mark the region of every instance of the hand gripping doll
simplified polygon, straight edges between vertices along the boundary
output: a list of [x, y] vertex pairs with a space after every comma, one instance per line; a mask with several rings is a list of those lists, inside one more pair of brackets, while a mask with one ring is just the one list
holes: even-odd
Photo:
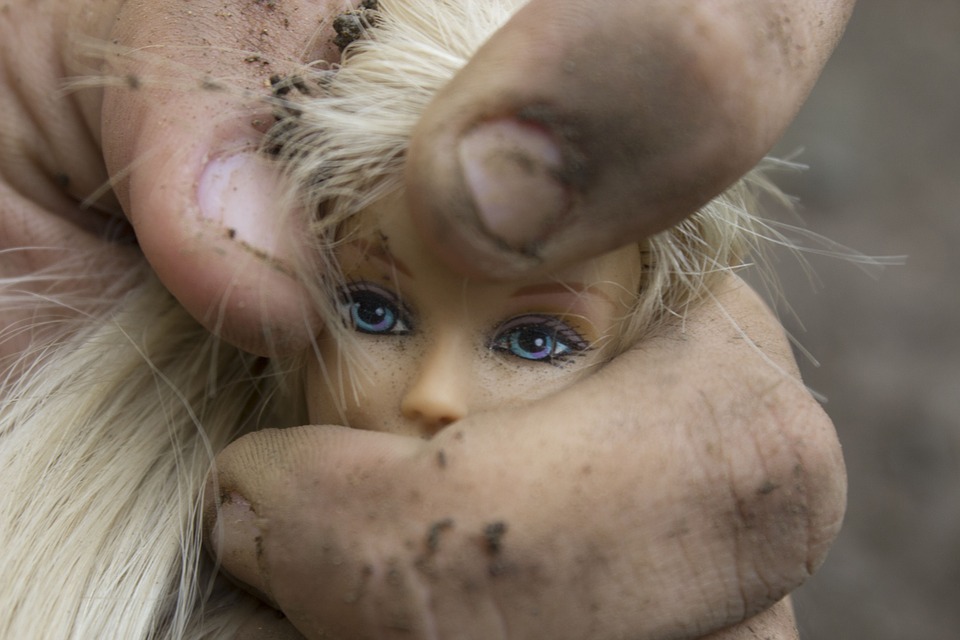
[[[302, 214], [310, 233], [295, 274], [310, 290], [310, 304], [325, 322], [314, 348], [296, 358], [264, 360], [239, 351], [200, 328], [161, 286], [141, 258], [105, 276], [122, 294], [91, 296], [85, 318], [8, 370], [0, 406], [0, 539], [5, 547], [0, 559], [0, 636], [14, 638], [232, 638], [250, 597], [216, 578], [216, 568], [202, 547], [199, 517], [202, 490], [214, 455], [240, 434], [266, 426], [333, 424], [428, 437], [474, 412], [520, 404], [558, 392], [713, 294], [746, 259], [756, 241], [755, 194], [769, 185], [753, 173], [683, 223], [643, 242], [525, 280], [497, 283], [473, 281], [451, 272], [423, 248], [409, 218], [401, 173], [410, 136], [428, 102], [520, 4], [511, 0], [381, 0], [344, 15], [337, 26], [344, 58], [337, 67], [305, 66], [298, 74], [275, 79], [273, 101], [279, 120], [267, 136], [263, 151], [282, 167], [289, 190], [278, 225]], [[62, 294], [51, 294], [49, 309], [77, 303]], [[16, 283], [3, 281], [4, 301], [15, 305]], [[70, 266], [50, 278], [68, 280]]]

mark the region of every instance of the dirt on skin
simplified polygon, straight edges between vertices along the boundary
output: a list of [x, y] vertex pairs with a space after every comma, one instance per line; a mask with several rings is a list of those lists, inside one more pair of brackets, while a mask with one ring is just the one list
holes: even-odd
[[342, 51], [353, 42], [364, 37], [367, 30], [376, 25], [376, 12], [378, 8], [378, 0], [363, 0], [356, 10], [347, 11], [338, 15], [334, 20], [333, 25], [336, 35], [333, 39], [334, 44]]

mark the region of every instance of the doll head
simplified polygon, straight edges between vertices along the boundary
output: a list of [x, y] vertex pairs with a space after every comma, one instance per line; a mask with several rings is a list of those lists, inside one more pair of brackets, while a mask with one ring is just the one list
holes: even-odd
[[528, 402], [552, 393], [608, 358], [613, 336], [623, 333], [621, 325], [635, 304], [641, 268], [640, 252], [634, 244], [554, 273], [522, 281], [480, 283], [452, 272], [423, 246], [408, 217], [402, 194], [397, 193], [375, 203], [353, 219], [334, 253], [342, 278], [335, 298], [339, 316], [318, 340], [319, 358], [309, 358], [306, 383], [309, 420], [317, 424], [338, 424], [426, 437], [473, 412]]
[[530, 281], [496, 285], [467, 281], [432, 260], [410, 224], [402, 189], [403, 164], [411, 133], [431, 99], [522, 2], [515, 0], [380, 0], [377, 7], [362, 10], [366, 34], [346, 47], [339, 67], [306, 70], [291, 79], [278, 81], [278, 123], [267, 136], [266, 148], [280, 159], [290, 183], [290, 201], [309, 211], [313, 243], [301, 266], [315, 305], [327, 322], [307, 366], [310, 421], [316, 423], [342, 423], [363, 428], [382, 428], [426, 435], [474, 410], [542, 397], [626, 349], [666, 321], [683, 316], [687, 306], [709, 295], [712, 284], [742, 261], [752, 241], [752, 182], [746, 179], [680, 225], [643, 242]]

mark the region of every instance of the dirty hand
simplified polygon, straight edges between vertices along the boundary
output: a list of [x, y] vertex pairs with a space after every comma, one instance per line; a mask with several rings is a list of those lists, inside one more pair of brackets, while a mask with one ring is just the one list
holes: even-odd
[[[817, 568], [839, 527], [844, 507], [844, 467], [833, 426], [799, 380], [783, 331], [745, 284], [734, 284], [693, 312], [684, 329], [676, 327], [641, 344], [578, 384], [519, 409], [469, 415], [428, 440], [326, 425], [254, 432], [232, 443], [217, 458], [218, 476], [207, 489], [208, 538], [228, 573], [280, 608], [307, 638], [459, 638], [642, 639], [698, 637], [762, 611], [796, 587]], [[774, 613], [778, 638], [790, 638], [789, 613]], [[719, 638], [752, 638], [753, 620]]]
[[[422, 232], [444, 258], [461, 271], [482, 275], [507, 276], [600, 253], [664, 228], [707, 201], [753, 165], [773, 144], [801, 104], [843, 28], [853, 0], [778, 1], [611, 0], [532, 0], [471, 62], [427, 112], [412, 144], [407, 183]], [[133, 225], [143, 252], [166, 286], [199, 321], [240, 346], [262, 354], [301, 350], [316, 328], [285, 268], [296, 233], [278, 229], [271, 171], [253, 152], [271, 114], [244, 90], [265, 95], [270, 75], [289, 71], [289, 60], [337, 59], [330, 17], [344, 8], [343, 0], [196, 0], [179, 4], [160, 0], [72, 0], [68, 2], [14, 0], [2, 12], [5, 100], [4, 173], [19, 196], [45, 191], [31, 201], [61, 219], [92, 218], [90, 211], [79, 212], [76, 203], [112, 180], [115, 192], [96, 201], [99, 209], [117, 214], [121, 209]], [[91, 71], [78, 32], [121, 47], [133, 55], [106, 54], [106, 71], [117, 75], [113, 86], [63, 94], [63, 77]], [[6, 247], [32, 235], [5, 221]], [[23, 212], [27, 228], [36, 225], [37, 214]], [[519, 164], [541, 168], [528, 173], [514, 171]]]
[[[281, 444], [320, 437], [324, 447], [298, 452], [309, 460], [289, 482], [324, 481], [324, 495], [310, 495], [333, 521], [342, 507], [347, 524], [364, 502], [398, 509], [399, 533], [420, 545], [443, 510], [455, 520], [451, 538], [469, 561], [439, 574], [462, 588], [472, 585], [457, 576], [489, 575], [491, 562], [483, 534], [491, 523], [510, 522], [500, 549], [522, 554], [518, 577], [479, 586], [503, 601], [544, 569], [544, 599], [578, 585], [583, 593], [605, 593], [643, 613], [645, 630], [688, 625], [698, 633], [757, 610], [796, 584], [823, 553], [842, 507], [842, 474], [832, 433], [809, 397], [777, 376], [728, 334], [724, 317], [691, 318], [688, 337], [643, 347], [558, 404], [509, 417], [509, 435], [490, 417], [463, 426], [470, 452], [450, 467], [450, 482], [429, 487], [418, 507], [404, 489], [438, 472], [438, 448], [449, 445], [452, 456], [463, 443], [380, 442], [365, 453], [354, 444], [365, 435], [320, 427], [264, 436]], [[534, 0], [439, 97], [414, 143], [408, 178], [421, 215], [420, 227], [454, 266], [503, 276], [597, 252], [664, 227], [716, 193], [762, 155], [789, 122], [841, 31], [852, 2], [668, 1]], [[315, 329], [301, 307], [298, 286], [285, 275], [286, 237], [275, 232], [271, 173], [253, 154], [266, 113], [253, 112], [241, 88], [263, 92], [268, 75], [284, 72], [283, 60], [336, 56], [321, 25], [344, 5], [338, 0], [318, 1], [12, 0], [0, 12], [0, 113], [0, 250], [44, 247], [3, 257], [2, 276], [36, 273], [73, 250], [122, 262], [131, 251], [99, 240], [121, 210], [134, 226], [142, 251], [177, 298], [205, 325], [252, 351], [299, 350]], [[127, 58], [118, 86], [63, 94], [63, 78], [83, 72], [72, 36], [78, 32], [126, 48], [173, 61], [166, 71], [199, 80], [194, 91], [180, 82], [140, 91], [156, 67]], [[515, 193], [497, 150], [503, 130], [541, 155], [558, 183], [518, 185], [545, 196], [523, 200], [564, 203], [548, 221], [534, 209], [513, 211], [490, 198], [498, 190]], [[250, 476], [235, 490], [295, 533], [319, 526], [316, 515], [266, 503], [277, 483], [254, 458]], [[522, 555], [546, 533], [522, 525], [537, 509], [550, 514], [555, 528], [584, 532], [577, 547], [569, 539], [555, 551], [592, 569], [555, 565], [549, 543], [535, 555]], [[366, 544], [386, 563], [394, 534], [381, 540], [326, 530], [333, 547]], [[298, 584], [295, 559], [272, 556], [283, 541], [268, 539], [264, 567], [291, 570], [291, 585]], [[455, 493], [477, 476], [498, 481], [472, 504]], [[610, 398], [628, 381], [627, 399], [637, 402], [637, 390], [652, 389], [656, 401], [617, 407]], [[302, 617], [297, 601], [255, 575], [251, 580]], [[772, 329], [763, 311], [748, 304], [738, 316], [744, 324]], [[533, 473], [544, 474], [522, 501], [500, 501]], [[691, 559], [656, 553], [670, 534]], [[238, 480], [242, 441], [222, 461]], [[362, 490], [346, 485], [352, 469], [375, 479]], [[81, 208], [78, 203], [112, 180], [116, 190]], [[605, 472], [591, 480], [585, 466], [612, 455]], [[631, 552], [638, 565], [603, 555], [611, 548]], [[810, 539], [794, 540], [797, 517], [809, 525]], [[437, 549], [457, 551], [441, 526]], [[623, 522], [593, 518], [600, 504]], [[318, 457], [330, 463], [320, 479], [312, 464]], [[346, 568], [330, 579], [356, 586]], [[635, 437], [638, 449], [614, 446]], [[228, 92], [207, 79], [231, 81]], [[501, 119], [477, 129], [492, 113]]]

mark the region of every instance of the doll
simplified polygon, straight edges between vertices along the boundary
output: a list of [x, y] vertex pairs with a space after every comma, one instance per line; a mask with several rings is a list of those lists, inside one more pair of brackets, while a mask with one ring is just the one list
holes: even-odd
[[5, 547], [0, 566], [6, 585], [0, 592], [0, 637], [216, 638], [233, 636], [249, 597], [221, 582], [202, 548], [198, 507], [213, 455], [241, 433], [260, 428], [331, 422], [359, 428], [384, 429], [427, 437], [470, 412], [506, 403], [521, 403], [559, 390], [706, 298], [732, 268], [743, 263], [754, 241], [753, 194], [765, 182], [750, 176], [684, 223], [647, 241], [531, 281], [494, 285], [467, 282], [425, 258], [406, 219], [401, 170], [409, 134], [428, 101], [520, 3], [506, 0], [383, 0], [348, 15], [343, 62], [338, 68], [311, 68], [275, 82], [273, 99], [279, 118], [263, 146], [284, 169], [290, 192], [283, 211], [307, 211], [312, 240], [296, 268], [326, 326], [314, 349], [298, 358], [265, 360], [243, 353], [202, 330], [158, 283], [144, 262], [123, 272], [125, 295], [92, 300], [83, 322], [69, 327], [35, 364], [6, 378], [0, 408], [0, 537]]

